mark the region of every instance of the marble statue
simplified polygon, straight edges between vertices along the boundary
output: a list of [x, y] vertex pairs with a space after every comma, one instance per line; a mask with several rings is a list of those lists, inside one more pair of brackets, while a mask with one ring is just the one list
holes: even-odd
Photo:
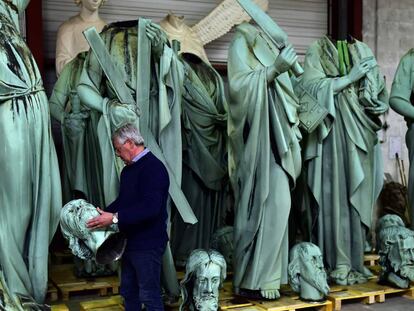
[[89, 46], [82, 33], [84, 29], [94, 26], [100, 32], [107, 23], [99, 17], [99, 9], [106, 0], [74, 0], [75, 4], [79, 6], [80, 10], [79, 14], [73, 16], [60, 25], [57, 33], [56, 50], [55, 63], [57, 76], [59, 76], [65, 65], [75, 58], [80, 52], [89, 51]]
[[226, 263], [224, 257], [216, 251], [210, 250], [197, 249], [192, 251], [187, 261], [185, 276], [181, 283], [181, 292], [182, 302], [179, 309], [180, 311], [187, 310], [193, 311], [197, 310], [202, 311], [214, 311], [218, 310], [219, 289], [220, 289], [226, 276]]
[[288, 268], [289, 284], [295, 292], [300, 293], [300, 298], [307, 301], [319, 301], [324, 300], [329, 293], [330, 288], [327, 283], [327, 275], [325, 269], [324, 270], [323, 258], [319, 247], [312, 243], [308, 242], [302, 242], [295, 245], [290, 251], [290, 259]]
[[[297, 56], [293, 47], [288, 44], [284, 49], [280, 50], [262, 28], [258, 28], [246, 22], [237, 27], [229, 49], [228, 64], [229, 92], [230, 93], [228, 131], [229, 135], [229, 174], [235, 197], [234, 250], [233, 262], [234, 272], [233, 284], [236, 294], [259, 298], [276, 299], [280, 296], [279, 292], [280, 284], [287, 284], [288, 246], [288, 221], [291, 204], [291, 190], [301, 170], [301, 158], [299, 141], [301, 137], [297, 112], [298, 100], [294, 93], [288, 71], [297, 61]], [[270, 27], [274, 27], [275, 23], [271, 20]], [[270, 19], [267, 15], [263, 20]]]
[[227, 103], [222, 79], [216, 70], [209, 63], [201, 41], [195, 35], [191, 28], [184, 23], [183, 18], [170, 14], [160, 22], [160, 26], [165, 30], [170, 40], [178, 40], [180, 44], [180, 59], [184, 67], [184, 75], [181, 116], [181, 125], [183, 156], [182, 187], [184, 193], [198, 220], [197, 224], [190, 226], [184, 223], [180, 215], [174, 217], [172, 226], [171, 243], [175, 262], [179, 265], [184, 265], [191, 251], [197, 248], [210, 248], [210, 239], [215, 230], [224, 224], [226, 208], [226, 193], [228, 180], [226, 154], [227, 140]]
[[64, 67], [55, 85], [51, 96], [49, 100], [51, 115], [60, 122], [62, 131], [63, 151], [63, 198], [65, 203], [77, 198], [84, 198], [89, 202], [97, 206], [105, 206], [102, 170], [102, 162], [96, 130], [98, 126], [100, 115], [96, 110], [92, 110], [81, 103], [76, 88], [80, 78], [87, 52], [81, 52]]
[[399, 288], [408, 288], [410, 285], [410, 281], [414, 282], [414, 231], [413, 231], [401, 226], [389, 226], [380, 231], [379, 235], [380, 247], [378, 253], [380, 256], [379, 262], [382, 269], [379, 281], [381, 283], [388, 283]]
[[34, 59], [19, 30], [18, 14], [24, 12], [29, 0], [0, 0], [0, 7], [0, 127], [0, 170], [1, 174], [0, 193], [0, 267], [7, 284], [2, 284], [3, 290], [17, 306], [10, 306], [10, 310], [21, 310], [16, 294], [32, 297], [38, 303], [42, 303], [46, 294], [48, 277], [47, 258], [49, 244], [58, 226], [61, 203], [61, 194], [59, 170], [55, 149], [51, 134], [49, 108], [40, 73]]
[[60, 223], [63, 235], [69, 241], [69, 247], [74, 255], [82, 259], [93, 259], [99, 264], [108, 264], [121, 258], [126, 245], [126, 239], [120, 234], [116, 224], [97, 230], [90, 230], [87, 226], [87, 221], [99, 215], [99, 213], [96, 207], [82, 199], [78, 199], [69, 202], [62, 207], [60, 218]]
[[408, 190], [409, 211], [411, 227], [414, 230], [414, 121], [414, 109], [412, 95], [414, 88], [414, 75], [412, 71], [414, 67], [414, 49], [411, 49], [402, 57], [398, 66], [392, 85], [390, 97], [390, 105], [392, 109], [404, 117], [408, 128], [406, 134], [406, 143], [409, 153], [409, 158], [410, 164], [407, 191]]
[[387, 94], [384, 81], [372, 52], [367, 45], [357, 40], [347, 41], [333, 41], [326, 36], [313, 43], [307, 51], [304, 68], [305, 72], [301, 80], [300, 86], [315, 98], [322, 107], [327, 110], [327, 115], [313, 132], [308, 134], [303, 144], [304, 172], [309, 193], [306, 206], [317, 219], [310, 220], [314, 223], [313, 241], [320, 247], [332, 280], [336, 283], [342, 285], [366, 282], [370, 272], [363, 266], [363, 260], [366, 235], [372, 224], [373, 208], [382, 187], [383, 177], [382, 158], [377, 133], [382, 127], [380, 116], [388, 110]]

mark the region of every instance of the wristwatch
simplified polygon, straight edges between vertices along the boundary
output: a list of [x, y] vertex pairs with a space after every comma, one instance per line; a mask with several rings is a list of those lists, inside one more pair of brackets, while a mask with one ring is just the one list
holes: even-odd
[[118, 222], [118, 213], [114, 213], [112, 218], [112, 222], [113, 224], [117, 224]]

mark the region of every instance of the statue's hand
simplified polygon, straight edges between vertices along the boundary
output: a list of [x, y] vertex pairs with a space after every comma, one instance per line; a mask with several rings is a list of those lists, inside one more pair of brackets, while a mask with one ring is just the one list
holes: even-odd
[[168, 39], [166, 33], [161, 28], [159, 25], [151, 22], [147, 24], [146, 29], [146, 33], [151, 42], [152, 50], [158, 57], [161, 55], [163, 48], [164, 44], [168, 42]]
[[279, 74], [283, 73], [289, 70], [293, 64], [297, 61], [298, 58], [296, 53], [292, 45], [288, 44], [281, 52], [276, 59], [274, 65], [276, 69]]
[[365, 76], [374, 65], [375, 67], [375, 59], [374, 61], [369, 58], [365, 58], [367, 59], [362, 59], [359, 63], [353, 66], [349, 74], [348, 75], [349, 80], [353, 83], [359, 80]]

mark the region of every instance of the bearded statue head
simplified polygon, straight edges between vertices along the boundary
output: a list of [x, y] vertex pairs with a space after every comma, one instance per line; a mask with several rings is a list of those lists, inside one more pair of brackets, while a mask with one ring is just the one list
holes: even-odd
[[410, 281], [414, 281], [414, 231], [404, 227], [398, 226], [389, 226], [380, 231], [378, 236], [379, 242], [379, 252], [380, 258], [379, 262], [381, 266], [382, 270], [380, 277], [380, 281], [389, 283], [400, 288], [408, 288], [410, 285]]
[[309, 301], [319, 301], [324, 299], [328, 294], [330, 289], [327, 283], [327, 275], [324, 267], [322, 255], [319, 247], [312, 243], [308, 242], [303, 242], [296, 245], [291, 249], [289, 254], [290, 260], [288, 267], [288, 271], [289, 283], [294, 291], [300, 293], [300, 298]]
[[108, 264], [120, 258], [126, 246], [126, 239], [119, 232], [116, 224], [105, 228], [90, 230], [87, 226], [87, 221], [99, 215], [96, 207], [82, 199], [77, 200], [73, 200], [66, 204], [61, 210], [60, 223], [63, 235], [69, 242], [69, 247], [74, 255], [84, 259], [93, 259], [100, 264]]
[[182, 303], [180, 306], [180, 311], [185, 310], [196, 311], [194, 310], [207, 311], [216, 311], [218, 307], [219, 290], [226, 276], [226, 262], [223, 256], [218, 252], [214, 250], [195, 249], [190, 255], [187, 261], [185, 276], [181, 283], [181, 289]]

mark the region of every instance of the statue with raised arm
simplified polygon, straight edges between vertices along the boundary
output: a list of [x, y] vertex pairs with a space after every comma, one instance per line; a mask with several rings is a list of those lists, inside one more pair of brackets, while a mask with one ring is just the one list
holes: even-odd
[[[244, 22], [237, 27], [229, 49], [228, 70], [230, 96], [228, 129], [229, 137], [229, 174], [235, 197], [234, 250], [233, 264], [234, 270], [233, 285], [237, 294], [251, 297], [273, 299], [279, 298], [280, 284], [287, 284], [288, 246], [288, 221], [291, 204], [291, 190], [301, 170], [301, 158], [299, 141], [301, 137], [297, 112], [298, 100], [294, 93], [288, 71], [297, 61], [297, 54], [290, 44], [283, 49], [279, 48], [263, 28], [259, 28]], [[274, 26], [273, 20], [269, 26]]]
[[406, 134], [406, 144], [408, 149], [410, 165], [408, 183], [408, 195], [409, 211], [411, 228], [414, 229], [414, 121], [414, 113], [413, 98], [412, 96], [414, 88], [414, 75], [412, 71], [414, 67], [414, 49], [411, 49], [402, 57], [398, 66], [392, 85], [390, 97], [390, 105], [392, 109], [404, 117], [408, 128]]
[[[77, 90], [82, 103], [89, 108], [102, 113], [97, 129], [102, 159], [103, 175], [103, 186], [106, 206], [117, 197], [119, 185], [119, 174], [123, 164], [117, 160], [111, 142], [111, 133], [123, 125], [130, 123], [137, 125], [148, 144], [148, 148], [166, 165], [170, 178], [170, 186], [169, 193], [185, 222], [195, 223], [196, 219], [180, 189], [182, 160], [181, 135], [181, 93], [183, 74], [183, 67], [173, 50], [168, 46], [166, 35], [158, 25], [143, 19], [121, 22], [111, 24], [104, 28], [100, 35], [96, 38], [93, 32], [85, 32], [91, 42], [100, 47], [91, 51], [87, 57]], [[168, 245], [164, 260], [163, 277], [168, 285], [167, 292], [173, 296], [179, 294], [178, 284], [169, 246]], [[147, 68], [138, 70], [139, 65]], [[120, 77], [115, 80], [114, 73]], [[113, 66], [108, 69], [107, 64]], [[101, 52], [108, 53], [103, 56]]]
[[307, 301], [319, 301], [324, 300], [329, 293], [330, 289], [327, 282], [327, 275], [325, 269], [324, 270], [323, 258], [319, 247], [312, 243], [308, 242], [302, 242], [295, 245], [290, 251], [290, 259], [288, 269], [289, 283], [294, 291], [300, 294], [300, 298]]
[[0, 82], [0, 170], [1, 174], [0, 193], [0, 269], [6, 282], [2, 286], [5, 293], [16, 306], [11, 306], [9, 310], [20, 310], [17, 294], [32, 297], [39, 303], [43, 302], [47, 288], [48, 273], [47, 264], [48, 247], [58, 225], [61, 205], [61, 194], [59, 168], [51, 133], [49, 108], [40, 73], [34, 59], [19, 30], [18, 14], [24, 12], [29, 1], [15, 0], [0, 0]]
[[363, 264], [365, 237], [372, 224], [373, 208], [382, 187], [383, 179], [382, 158], [377, 133], [382, 125], [380, 117], [388, 108], [387, 94], [384, 80], [369, 46], [357, 40], [335, 39], [324, 37], [311, 44], [306, 55], [303, 75], [298, 93], [301, 98], [305, 93], [314, 98], [327, 113], [316, 128], [308, 134], [303, 145], [304, 169], [309, 195], [306, 201], [308, 208], [316, 218], [311, 221], [315, 224], [313, 234], [314, 241], [321, 249], [331, 278], [335, 283], [343, 285], [366, 282], [370, 273]]
[[65, 65], [75, 58], [80, 53], [89, 50], [89, 46], [82, 33], [83, 30], [90, 27], [95, 27], [100, 32], [107, 23], [99, 17], [99, 9], [106, 0], [74, 0], [75, 4], [79, 6], [80, 10], [79, 14], [73, 16], [59, 26], [56, 43], [56, 52], [55, 63], [57, 76], [59, 76]]

